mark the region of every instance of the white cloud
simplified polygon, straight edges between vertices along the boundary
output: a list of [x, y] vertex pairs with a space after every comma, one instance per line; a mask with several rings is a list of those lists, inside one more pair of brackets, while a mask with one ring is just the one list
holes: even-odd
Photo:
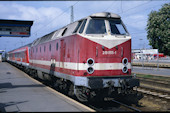
[[[30, 20], [34, 21], [33, 25], [31, 29], [31, 37], [23, 39], [24, 44], [30, 43], [37, 38], [38, 38], [59, 28], [60, 28], [69, 23], [69, 16], [68, 12], [62, 12], [64, 11], [56, 7], [43, 7], [45, 6], [38, 7], [28, 6], [16, 3], [6, 4], [2, 4], [4, 3], [0, 4], [0, 19], [4, 19], [21, 20]], [[12, 50], [10, 49], [15, 48], [22, 45], [19, 43], [16, 45], [17, 42], [20, 42], [21, 39], [12, 37], [13, 38], [5, 38], [9, 40], [10, 46], [6, 48], [8, 49], [6, 50]], [[3, 37], [0, 42], [2, 43], [2, 40], [4, 43], [5, 37]], [[5, 47], [1, 44], [0, 43], [0, 48], [4, 48]], [[60, 15], [61, 14], [63, 15]]]
[[[43, 28], [40, 30], [42, 33], [42, 30], [46, 30], [57, 27], [56, 28], [56, 29], [61, 26], [65, 25], [65, 23], [64, 21], [68, 22], [69, 18], [68, 19], [69, 14], [65, 13], [64, 14], [65, 18], [63, 22], [63, 19], [58, 17], [59, 15], [63, 13], [64, 12], [60, 9], [55, 7], [40, 7], [38, 8], [30, 6], [26, 6], [19, 4], [13, 3], [15, 4], [11, 4], [8, 6], [6, 6], [0, 5], [1, 12], [0, 10], [0, 15], [5, 14], [9, 14], [2, 17], [1, 15], [0, 18], [7, 19], [29, 20], [33, 20], [34, 22], [34, 23], [32, 27], [35, 31], [37, 31], [37, 29]], [[8, 8], [5, 7], [10, 7], [10, 11]]]

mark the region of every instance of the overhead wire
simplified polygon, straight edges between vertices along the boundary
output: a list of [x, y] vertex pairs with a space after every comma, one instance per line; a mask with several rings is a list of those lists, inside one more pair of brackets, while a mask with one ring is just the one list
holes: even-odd
[[[136, 6], [128, 9], [127, 10], [123, 11], [120, 13], [118, 12], [118, 14], [122, 14], [122, 13], [128, 12], [128, 11], [137, 8], [143, 5], [144, 5], [152, 1], [149, 1], [142, 4], [140, 4]], [[121, 7], [123, 7], [121, 6]], [[122, 4], [121, 4], [122, 5]]]
[[[120, 3], [121, 7], [121, 11], [117, 13], [120, 14], [121, 14], [128, 11], [136, 8], [148, 3], [152, 1], [152, 0], [149, 1], [142, 4], [140, 4], [134, 7], [130, 8], [125, 11], [123, 11], [122, 6], [123, 2], [122, 4], [122, 0], [121, 1], [121, 5]], [[113, 4], [115, 2], [115, 0], [112, 4], [107, 7], [104, 11], [108, 10]]]
[[[121, 1], [121, 5], [120, 3], [121, 7], [121, 13], [118, 14], [124, 13], [128, 11], [136, 8], [141, 6], [150, 2], [150, 1], [143, 3], [132, 8], [130, 8], [125, 11], [123, 11], [122, 6], [122, 0]], [[104, 11], [108, 10], [113, 4], [113, 3], [107, 7]], [[138, 33], [136, 32], [134, 33], [130, 33], [133, 34], [139, 34], [139, 31]], [[143, 32], [141, 33], [145, 33], [147, 32]]]
[[147, 32], [148, 31], [144, 31], [142, 32], [133, 32], [129, 34], [142, 34]]
[[[147, 33], [147, 31], [142, 31], [144, 32], [135, 32], [129, 33], [132, 35], [134, 34], [137, 35], [141, 34], [139, 35]], [[148, 7], [147, 9], [143, 9], [146, 10], [144, 12], [148, 10], [149, 9], [154, 8], [158, 6], [160, 6], [160, 4], [158, 5], [154, 5], [156, 6]], [[139, 20], [135, 21], [132, 22], [134, 23], [139, 22]], [[140, 22], [146, 20], [145, 18], [141, 20], [140, 21]], [[127, 18], [127, 16], [123, 18], [123, 19]], [[132, 24], [130, 23], [125, 23], [128, 24]]]
[[45, 25], [46, 27], [55, 20], [56, 20], [57, 16], [59, 18], [61, 16], [67, 11], [69, 10], [71, 6], [75, 6], [79, 1], [77, 1], [77, 2], [72, 5], [71, 5], [65, 10], [63, 12], [56, 16], [51, 20], [50, 21], [48, 24], [44, 25], [33, 33], [32, 35], [37, 34], [37, 33], [40, 29], [44, 28]]
[[102, 11], [105, 12], [116, 2], [114, 1], [104, 10]]
[[[144, 10], [142, 13], [148, 10], [149, 9], [154, 8], [158, 6], [160, 6], [160, 4], [157, 5], [143, 9], [141, 9]], [[130, 15], [126, 15], [126, 16], [125, 18], [123, 14], [122, 18], [124, 18], [124, 19], [128, 17]], [[135, 14], [136, 12], [135, 13], [131, 13], [131, 14]], [[140, 11], [141, 11], [141, 10], [140, 10]]]

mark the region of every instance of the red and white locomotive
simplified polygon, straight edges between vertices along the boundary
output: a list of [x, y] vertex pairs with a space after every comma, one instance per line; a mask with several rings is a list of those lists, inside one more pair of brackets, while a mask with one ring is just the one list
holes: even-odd
[[98, 97], [101, 98], [107, 96], [112, 96], [120, 94], [127, 94], [132, 91], [133, 87], [139, 86], [139, 80], [135, 78], [131, 75], [131, 37], [128, 32], [119, 15], [107, 12], [94, 14], [72, 23], [60, 29], [50, 33], [34, 41], [31, 46], [29, 52], [29, 72], [33, 75], [41, 79], [49, 81], [54, 84], [55, 87], [65, 91], [70, 95], [75, 95], [81, 101], [87, 101]]

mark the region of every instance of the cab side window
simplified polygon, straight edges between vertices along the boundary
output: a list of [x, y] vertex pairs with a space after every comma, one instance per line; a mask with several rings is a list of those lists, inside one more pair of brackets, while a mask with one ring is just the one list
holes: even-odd
[[87, 19], [85, 19], [82, 24], [81, 29], [80, 27], [79, 33], [82, 33], [84, 29]]
[[79, 22], [77, 26], [73, 32], [74, 33], [76, 33], [80, 27], [81, 23], [82, 25], [83, 20], [79, 21]]

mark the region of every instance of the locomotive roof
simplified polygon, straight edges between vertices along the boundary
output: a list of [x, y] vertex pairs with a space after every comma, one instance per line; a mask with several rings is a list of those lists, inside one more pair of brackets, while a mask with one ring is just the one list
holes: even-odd
[[[47, 34], [39, 38], [34, 41], [33, 42], [31, 46], [34, 46], [39, 44], [42, 43], [52, 40], [55, 38], [59, 38], [62, 37], [63, 35], [61, 36], [61, 32], [64, 32], [65, 29], [71, 27], [73, 31], [69, 31], [70, 34], [69, 35], [73, 34], [73, 32], [77, 25], [79, 21], [90, 17], [95, 18], [122, 18], [118, 15], [113, 13], [107, 12], [102, 12], [98, 13], [95, 13], [83, 18], [78, 20], [63, 27], [59, 29], [49, 33], [50, 34]], [[58, 35], [59, 33], [60, 35]]]
[[95, 13], [89, 16], [92, 17], [98, 17], [111, 18], [122, 18], [118, 15], [113, 13], [107, 12], [103, 12], [99, 13]]

